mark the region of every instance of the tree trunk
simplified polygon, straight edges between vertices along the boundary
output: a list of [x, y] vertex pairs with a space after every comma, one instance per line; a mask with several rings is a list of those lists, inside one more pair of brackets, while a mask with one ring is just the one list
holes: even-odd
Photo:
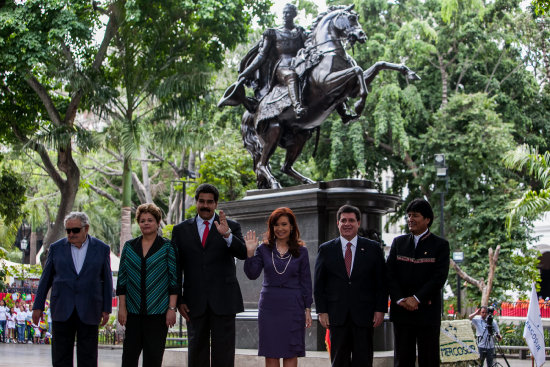
[[[66, 178], [62, 178], [59, 172], [54, 168], [47, 151], [39, 144], [33, 144], [32, 148], [39, 154], [47, 172], [60, 191], [60, 202], [53, 226], [48, 224], [48, 229], [43, 240], [43, 251], [40, 260], [43, 267], [45, 263], [50, 244], [64, 236], [64, 218], [73, 208], [77, 192], [79, 187], [80, 171], [73, 159], [71, 142], [66, 145], [57, 149], [57, 169], [65, 174]], [[44, 88], [34, 76], [26, 77], [26, 81], [42, 102], [50, 118], [54, 125], [72, 127], [80, 103], [84, 94], [83, 89], [77, 89], [72, 93], [70, 103], [66, 108], [62, 121], [60, 112], [49, 95], [49, 91]], [[109, 17], [103, 38], [93, 61], [91, 69], [97, 72], [103, 63], [106, 56], [108, 47], [112, 39], [117, 32], [121, 14], [118, 4], [111, 4], [107, 13]], [[27, 137], [17, 136], [22, 141], [28, 141]]]
[[448, 101], [448, 77], [443, 58], [442, 56], [438, 54], [438, 60], [441, 76], [442, 99], [442, 100], [440, 108], [442, 109], [447, 105]]
[[[188, 170], [191, 171], [195, 171], [196, 169], [196, 154], [197, 153], [192, 150], [190, 150], [189, 155], [188, 166]], [[182, 205], [184, 205], [185, 209], [193, 205], [194, 198], [193, 196], [189, 196], [186, 192], [183, 192], [182, 195], [183, 200]], [[181, 221], [186, 220], [182, 216]], [[182, 210], [182, 213], [187, 211], [186, 210]]]
[[495, 272], [498, 260], [498, 257], [501, 247], [502, 246], [498, 245], [495, 251], [491, 248], [489, 248], [489, 270], [487, 278], [488, 280], [486, 284], [484, 278], [477, 280], [464, 272], [462, 268], [451, 259], [450, 263], [460, 277], [467, 282], [475, 286], [480, 290], [482, 295], [481, 300], [481, 306], [488, 306], [489, 299], [492, 288]]
[[500, 250], [500, 245], [498, 245], [495, 251], [491, 248], [489, 248], [489, 271], [487, 279], [487, 285], [482, 293], [482, 297], [481, 304], [487, 306], [488, 304], [490, 294], [492, 290], [493, 282], [497, 263]]
[[148, 171], [148, 165], [146, 151], [145, 147], [142, 145], [140, 145], [140, 153], [142, 173], [142, 183], [144, 187], [145, 191], [145, 195], [146, 201], [147, 203], [151, 203], [153, 202], [151, 189], [150, 179]]
[[131, 157], [124, 157], [123, 172], [123, 190], [122, 197], [121, 220], [120, 240], [119, 245], [119, 254], [121, 254], [125, 242], [132, 238], [131, 229], [131, 204], [132, 182], [131, 161]]
[[79, 187], [80, 171], [72, 157], [72, 149], [70, 146], [66, 149], [58, 149], [58, 161], [57, 166], [66, 176], [66, 180], [53, 179], [60, 192], [60, 201], [55, 220], [52, 225], [49, 225], [43, 240], [43, 251], [40, 258], [41, 265], [44, 266], [49, 248], [51, 244], [65, 236], [64, 231], [64, 218], [73, 208], [77, 192]]

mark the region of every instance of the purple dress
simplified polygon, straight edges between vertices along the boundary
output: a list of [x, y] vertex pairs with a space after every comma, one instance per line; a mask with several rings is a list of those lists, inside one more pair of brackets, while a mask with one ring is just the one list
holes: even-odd
[[311, 307], [312, 301], [312, 286], [308, 252], [304, 246], [300, 247], [299, 257], [292, 257], [289, 252], [281, 258], [277, 250], [272, 251], [263, 243], [258, 247], [254, 256], [246, 259], [244, 265], [244, 271], [248, 278], [253, 280], [259, 277], [263, 268], [264, 272], [263, 286], [260, 295], [258, 307], [259, 345], [258, 355], [270, 358], [289, 358], [305, 356], [305, 309]]

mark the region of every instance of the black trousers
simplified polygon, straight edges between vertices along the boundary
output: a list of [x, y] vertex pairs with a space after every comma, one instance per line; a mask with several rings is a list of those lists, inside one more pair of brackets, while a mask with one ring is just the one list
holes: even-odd
[[393, 322], [394, 336], [394, 367], [414, 367], [416, 359], [416, 347], [418, 344], [418, 367], [438, 367], [440, 359], [439, 339], [440, 333], [440, 325], [411, 325]]
[[215, 315], [208, 306], [206, 312], [202, 315], [198, 317], [192, 317], [187, 324], [188, 330], [188, 366], [193, 367], [233, 367], [235, 358], [235, 315]]
[[371, 367], [373, 364], [373, 327], [361, 327], [354, 324], [349, 313], [343, 325], [334, 326], [330, 325], [330, 333], [331, 351], [330, 355], [332, 367]]
[[166, 325], [166, 314], [152, 315], [138, 315], [128, 313], [127, 318], [125, 336], [123, 345], [122, 364], [123, 367], [137, 367], [140, 355], [143, 349], [143, 360], [142, 365], [148, 367], [161, 367], [168, 328]]
[[98, 325], [92, 325], [84, 324], [80, 319], [75, 309], [69, 319], [63, 322], [55, 321], [52, 322], [52, 365], [55, 367], [62, 367], [73, 366], [73, 354], [75, 339], [75, 335], [77, 340], [77, 363], [78, 367], [97, 367], [98, 345]]
[[495, 353], [495, 348], [478, 348], [480, 355], [480, 366], [483, 366], [485, 360], [488, 362], [486, 362], [488, 367], [492, 367], [493, 363], [494, 363]]

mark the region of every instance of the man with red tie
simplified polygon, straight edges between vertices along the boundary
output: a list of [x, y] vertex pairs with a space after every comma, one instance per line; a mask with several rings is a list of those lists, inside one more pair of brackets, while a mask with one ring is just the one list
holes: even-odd
[[378, 243], [357, 235], [360, 225], [361, 214], [358, 208], [350, 205], [344, 205], [337, 211], [337, 225], [341, 236], [323, 244], [319, 248], [315, 269], [314, 292], [316, 308], [321, 325], [330, 330], [331, 362], [333, 367], [373, 366], [373, 329], [382, 324], [387, 307], [388, 294], [385, 279], [385, 263], [382, 249]]
[[195, 196], [198, 215], [175, 226], [172, 233], [172, 242], [177, 246], [179, 253], [179, 264], [183, 273], [183, 291], [178, 304], [179, 311], [186, 320], [188, 329], [188, 366], [213, 367], [234, 367], [235, 343], [235, 315], [244, 310], [241, 292], [236, 275], [235, 258], [246, 259], [247, 253], [239, 223], [226, 219], [223, 210], [217, 215], [215, 211], [218, 203], [219, 193], [216, 187], [210, 184], [202, 184], [196, 189]]

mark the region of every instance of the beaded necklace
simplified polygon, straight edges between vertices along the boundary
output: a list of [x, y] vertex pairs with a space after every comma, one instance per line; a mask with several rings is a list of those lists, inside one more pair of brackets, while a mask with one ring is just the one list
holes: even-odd
[[293, 255], [289, 254], [285, 257], [278, 256], [282, 260], [286, 260], [288, 257], [288, 261], [285, 266], [283, 271], [281, 272], [278, 270], [275, 264], [274, 259], [274, 253], [276, 249], [275, 248], [272, 252], [272, 262], [274, 269], [277, 274], [281, 275], [285, 273], [292, 258], [292, 256]]

